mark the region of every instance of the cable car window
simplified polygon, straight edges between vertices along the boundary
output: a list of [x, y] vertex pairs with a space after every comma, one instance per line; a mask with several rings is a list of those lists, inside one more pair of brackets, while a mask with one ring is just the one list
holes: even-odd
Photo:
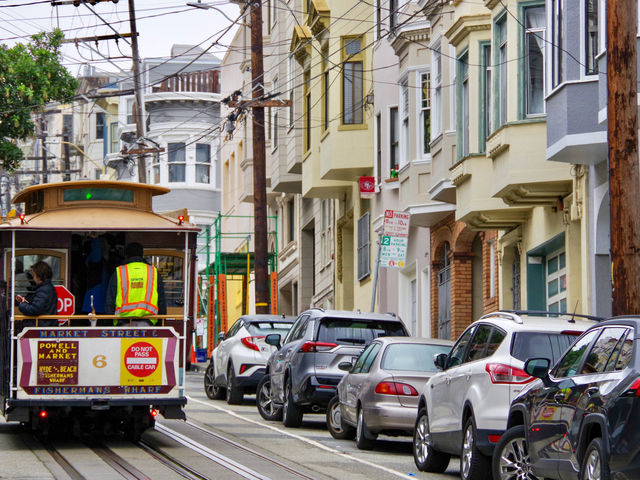
[[52, 268], [52, 279], [51, 281], [53, 285], [62, 285], [64, 282], [61, 273], [62, 260], [60, 256], [41, 254], [28, 254], [16, 256], [16, 294], [25, 295], [29, 293], [35, 289], [35, 284], [30, 270], [32, 265], [39, 261], [44, 261]]
[[145, 255], [145, 259], [152, 265], [156, 267], [163, 280], [167, 307], [174, 307], [183, 306], [184, 302], [183, 298], [184, 278], [184, 262], [181, 256], [157, 254]]
[[64, 189], [64, 202], [81, 201], [104, 201], [133, 202], [133, 191], [113, 188], [76, 188], [72, 189]]

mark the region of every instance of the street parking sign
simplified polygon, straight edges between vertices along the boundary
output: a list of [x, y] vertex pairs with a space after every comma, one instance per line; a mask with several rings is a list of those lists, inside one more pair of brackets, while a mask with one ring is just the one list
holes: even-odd
[[394, 267], [403, 268], [405, 264], [410, 226], [410, 214], [403, 211], [385, 210], [382, 236], [380, 238], [380, 266], [385, 267]]
[[403, 268], [405, 264], [406, 255], [408, 243], [408, 237], [397, 237], [385, 235], [381, 237], [380, 265], [383, 267], [396, 267]]

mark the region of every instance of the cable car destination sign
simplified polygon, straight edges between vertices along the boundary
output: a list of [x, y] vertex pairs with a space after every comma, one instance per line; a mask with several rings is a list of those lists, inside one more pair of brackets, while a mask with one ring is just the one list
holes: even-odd
[[403, 211], [385, 210], [384, 219], [383, 232], [380, 239], [381, 243], [380, 256], [380, 266], [384, 267], [399, 268], [403, 268], [405, 264], [408, 242], [410, 223], [410, 214]]

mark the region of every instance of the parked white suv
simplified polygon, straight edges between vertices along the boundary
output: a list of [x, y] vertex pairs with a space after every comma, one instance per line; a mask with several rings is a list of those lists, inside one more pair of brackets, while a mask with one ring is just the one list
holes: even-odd
[[553, 364], [583, 331], [594, 325], [593, 321], [577, 320], [568, 315], [517, 312], [496, 312], [482, 317], [466, 329], [448, 354], [440, 354], [435, 357], [435, 365], [443, 371], [432, 376], [421, 391], [414, 434], [413, 452], [415, 464], [421, 471], [442, 472], [447, 468], [451, 456], [460, 456], [460, 475], [463, 480], [485, 480], [491, 476], [491, 457], [494, 447], [506, 429], [510, 404], [524, 386], [535, 379], [523, 371], [525, 361], [532, 357], [546, 357]]
[[211, 359], [204, 376], [204, 389], [208, 397], [212, 399], [221, 399], [226, 396], [227, 403], [234, 404], [241, 403], [245, 393], [254, 391], [265, 373], [265, 366], [269, 357], [277, 348], [265, 343], [265, 336], [271, 334], [279, 334], [284, 337], [288, 332], [295, 318], [282, 315], [269, 315], [260, 314], [242, 316], [229, 328], [228, 332], [220, 332], [220, 343], [212, 350]]

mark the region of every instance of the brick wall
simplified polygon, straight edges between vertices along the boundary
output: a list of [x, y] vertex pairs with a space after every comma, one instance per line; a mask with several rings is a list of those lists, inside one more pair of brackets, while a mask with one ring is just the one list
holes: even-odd
[[494, 255], [494, 295], [491, 295], [490, 283], [491, 275], [491, 245], [495, 250], [497, 242], [497, 231], [477, 232], [469, 230], [464, 223], [456, 222], [454, 215], [450, 215], [431, 228], [431, 236], [430, 240], [432, 256], [431, 261], [431, 329], [437, 337], [439, 308], [438, 299], [438, 273], [442, 265], [442, 258], [445, 242], [449, 243], [451, 322], [450, 327], [452, 340], [456, 340], [463, 331], [472, 322], [473, 294], [473, 283], [472, 279], [473, 265], [475, 255], [472, 250], [472, 243], [478, 234], [482, 242], [482, 292], [476, 293], [482, 295], [483, 314], [494, 311], [498, 308], [498, 271], [497, 250]]

